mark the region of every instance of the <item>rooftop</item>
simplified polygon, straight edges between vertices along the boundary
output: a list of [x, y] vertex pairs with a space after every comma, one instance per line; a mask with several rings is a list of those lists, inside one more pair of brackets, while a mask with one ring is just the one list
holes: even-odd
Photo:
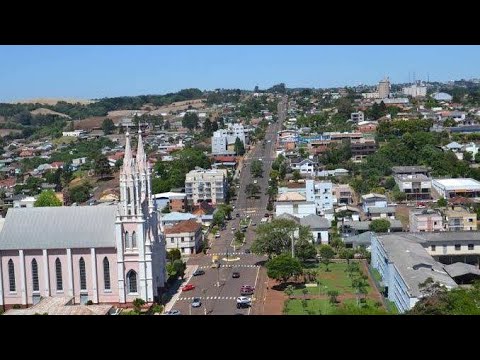
[[389, 234], [377, 236], [377, 238], [388, 254], [389, 262], [392, 262], [406, 284], [408, 288], [409, 295], [412, 297], [421, 297], [422, 295], [418, 285], [424, 282], [427, 278], [431, 277], [435, 281], [441, 283], [449, 288], [453, 288], [457, 286], [455, 282], [447, 273], [444, 269], [442, 264], [434, 260], [423, 247], [423, 246], [408, 234]]
[[173, 192], [166, 192], [164, 193], [153, 194], [155, 199], [166, 198], [183, 198], [187, 195], [185, 193]]
[[368, 212], [372, 214], [379, 214], [390, 213], [394, 213], [396, 212], [396, 208], [394, 207], [369, 207]]
[[428, 168], [423, 166], [395, 166], [393, 167], [392, 168], [392, 172], [396, 174], [411, 173], [417, 173], [428, 172]]
[[469, 264], [458, 262], [452, 264], [443, 266], [445, 270], [452, 278], [468, 274], [472, 274], [479, 275], [480, 277], [480, 271], [476, 266]]
[[165, 234], [187, 233], [192, 233], [197, 231], [201, 228], [201, 224], [194, 220], [188, 220], [186, 221], [182, 221], [176, 224], [171, 227], [169, 227], [164, 230]]
[[401, 181], [409, 181], [416, 180], [425, 181], [429, 181], [432, 179], [427, 176], [423, 174], [399, 174], [395, 176]]
[[305, 217], [300, 218], [300, 224], [304, 226], [310, 226], [311, 229], [326, 229], [330, 228], [331, 224], [329, 220], [323, 217], [321, 217], [317, 215], [312, 214]]
[[302, 195], [297, 192], [285, 192], [287, 193], [280, 194], [277, 199], [277, 202], [298, 201], [305, 201], [306, 199], [306, 197]]
[[480, 182], [471, 178], [450, 178], [446, 179], [435, 179], [432, 181], [447, 190], [462, 190], [466, 188], [472, 189], [480, 191]]
[[194, 219], [197, 217], [189, 213], [173, 212], [171, 212], [166, 214], [161, 214], [161, 221], [163, 222], [174, 221], [178, 221]]

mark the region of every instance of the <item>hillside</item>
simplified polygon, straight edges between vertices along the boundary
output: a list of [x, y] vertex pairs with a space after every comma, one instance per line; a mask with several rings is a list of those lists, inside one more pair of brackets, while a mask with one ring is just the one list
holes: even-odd
[[68, 103], [74, 104], [79, 103], [83, 105], [94, 103], [95, 101], [91, 100], [77, 99], [72, 99], [52, 98], [34, 98], [36, 99], [32, 99], [22, 100], [13, 102], [11, 103], [22, 104], [37, 104], [35, 103], [54, 106], [55, 105], [59, 102], [62, 101]]
[[55, 115], [68, 118], [70, 119], [71, 117], [65, 114], [54, 111], [49, 109], [43, 108], [39, 108], [29, 112], [33, 115]]

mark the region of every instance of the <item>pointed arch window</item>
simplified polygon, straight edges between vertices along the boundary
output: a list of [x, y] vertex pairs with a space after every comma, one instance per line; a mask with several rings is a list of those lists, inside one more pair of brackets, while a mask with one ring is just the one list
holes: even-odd
[[32, 276], [32, 285], [33, 291], [39, 291], [39, 284], [38, 269], [38, 265], [36, 259], [33, 259], [31, 264]]
[[87, 290], [86, 272], [85, 263], [85, 262], [82, 256], [79, 261], [79, 265], [80, 281], [80, 290]]
[[138, 292], [137, 279], [137, 274], [134, 270], [130, 270], [127, 274], [127, 284], [128, 292], [131, 293], [136, 293]]
[[105, 257], [103, 261], [104, 280], [104, 289], [107, 290], [111, 290], [110, 275], [110, 271], [109, 262], [107, 257]]
[[133, 233], [132, 231], [131, 240], [131, 247], [133, 248], [137, 248], [137, 244], [136, 233], [135, 230]]
[[15, 273], [14, 264], [12, 259], [11, 258], [8, 262], [8, 266], [9, 284], [9, 288], [10, 292], [15, 292], [16, 290]]
[[56, 276], [56, 290], [59, 291], [63, 291], [63, 284], [62, 271], [62, 267], [61, 262], [59, 258], [57, 258], [55, 262]]

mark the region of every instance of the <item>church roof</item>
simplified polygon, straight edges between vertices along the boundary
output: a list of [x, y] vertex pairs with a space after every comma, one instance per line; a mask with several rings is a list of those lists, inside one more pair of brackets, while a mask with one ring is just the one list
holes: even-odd
[[57, 207], [10, 208], [7, 213], [3, 227], [0, 233], [0, 250], [29, 249], [54, 249], [104, 247], [115, 247], [115, 226], [117, 206], [93, 206]]

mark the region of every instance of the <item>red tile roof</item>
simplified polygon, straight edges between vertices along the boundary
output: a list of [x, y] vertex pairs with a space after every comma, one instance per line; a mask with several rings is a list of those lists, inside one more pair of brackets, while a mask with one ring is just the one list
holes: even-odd
[[11, 187], [15, 186], [16, 182], [16, 178], [12, 177], [2, 180], [0, 180], [0, 187]]
[[201, 228], [201, 224], [192, 219], [193, 220], [182, 221], [171, 227], [166, 228], [164, 232], [165, 232], [165, 234], [188, 233], [192, 233], [196, 232]]
[[217, 162], [236, 162], [236, 157], [234, 156], [215, 156], [214, 159]]
[[49, 165], [54, 168], [58, 168], [63, 167], [64, 163], [65, 162], [61, 162], [57, 161], [58, 162], [53, 162]]

